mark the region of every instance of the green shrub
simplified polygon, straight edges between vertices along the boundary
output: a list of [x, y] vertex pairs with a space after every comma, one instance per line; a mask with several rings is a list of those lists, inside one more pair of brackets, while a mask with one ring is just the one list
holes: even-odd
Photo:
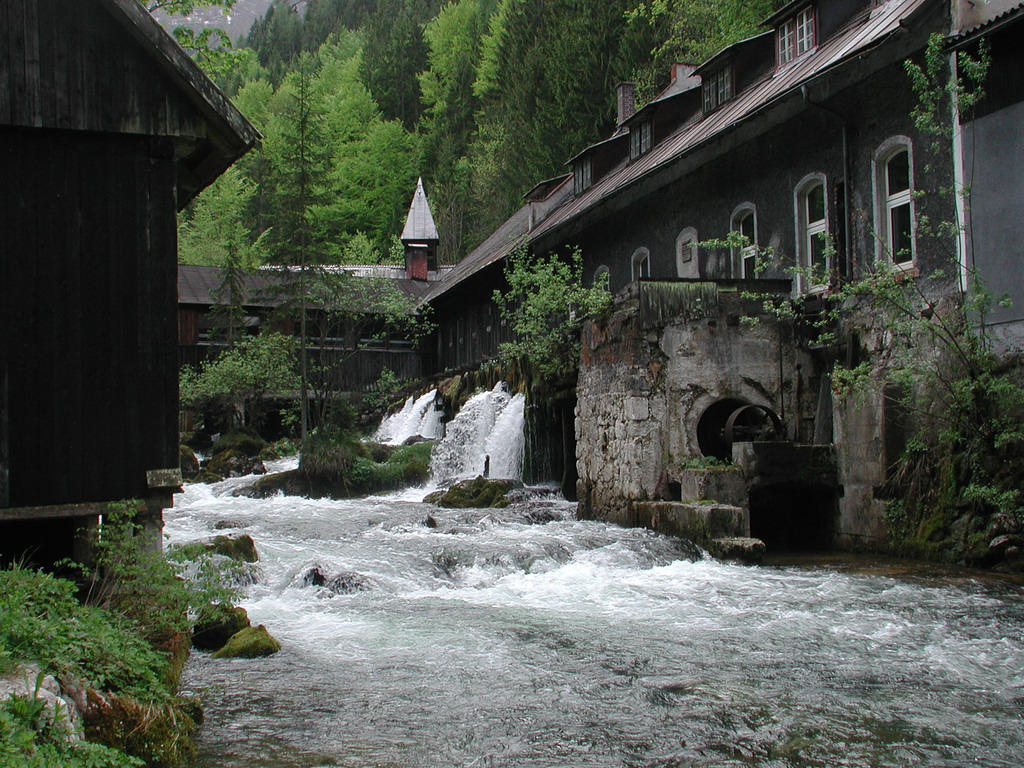
[[65, 580], [15, 566], [0, 572], [0, 645], [14, 658], [36, 662], [43, 669], [55, 675], [78, 679], [94, 687], [124, 693], [148, 700], [161, 700], [170, 696], [163, 682], [163, 672], [168, 660], [137, 634], [121, 615], [99, 608], [81, 605], [77, 600], [75, 584]]

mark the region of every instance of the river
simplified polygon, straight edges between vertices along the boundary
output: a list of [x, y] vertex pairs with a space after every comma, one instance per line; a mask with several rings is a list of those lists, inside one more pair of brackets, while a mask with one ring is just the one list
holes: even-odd
[[[241, 604], [283, 644], [282, 652], [261, 660], [222, 660], [193, 652], [182, 685], [203, 698], [207, 715], [200, 736], [200, 766], [250, 768], [495, 766], [581, 768], [612, 766], [1014, 766], [1024, 763], [1024, 589], [1015, 582], [946, 571], [810, 563], [749, 567], [693, 557], [688, 548], [665, 536], [574, 519], [573, 505], [542, 495], [504, 510], [444, 510], [420, 503], [421, 491], [344, 502], [281, 497], [264, 500], [231, 497], [237, 479], [216, 485], [189, 484], [164, 516], [171, 543], [208, 538], [228, 524], [253, 536], [260, 554], [258, 578]], [[336, 586], [306, 586], [304, 577], [314, 566]]]

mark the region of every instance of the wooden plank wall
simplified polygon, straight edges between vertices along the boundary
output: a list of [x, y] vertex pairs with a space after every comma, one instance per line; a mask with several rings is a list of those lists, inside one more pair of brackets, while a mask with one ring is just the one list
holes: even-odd
[[461, 304], [451, 303], [437, 309], [438, 332], [437, 367], [441, 371], [476, 367], [483, 362], [494, 359], [498, 356], [500, 344], [511, 340], [511, 334], [507, 326], [502, 324], [497, 307], [489, 300]]
[[11, 125], [169, 136], [205, 137], [208, 126], [180, 88], [173, 86], [151, 57], [126, 33], [100, 4], [89, 0], [3, 0], [0, 4], [0, 125]]
[[0, 211], [0, 317], [2, 321], [2, 360], [8, 369], [10, 506], [24, 506], [105, 500], [145, 495], [147, 469], [177, 466], [177, 374], [175, 176], [171, 140], [74, 132], [0, 128]]

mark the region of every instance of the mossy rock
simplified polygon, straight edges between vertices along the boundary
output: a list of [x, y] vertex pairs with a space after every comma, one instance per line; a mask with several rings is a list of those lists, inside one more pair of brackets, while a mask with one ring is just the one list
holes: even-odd
[[220, 478], [245, 476], [251, 474], [263, 474], [267, 471], [259, 458], [247, 455], [244, 451], [233, 448], [225, 450], [219, 451], [203, 466], [203, 474], [212, 474]]
[[233, 635], [250, 626], [249, 618], [244, 608], [223, 604], [210, 604], [200, 612], [192, 633], [192, 645], [201, 650], [215, 651], [224, 646]]
[[200, 464], [192, 448], [187, 445], [183, 444], [179, 446], [179, 465], [183, 479], [190, 480], [194, 479], [199, 474], [200, 468]]
[[524, 487], [520, 481], [507, 479], [490, 479], [479, 476], [471, 480], [462, 481], [454, 485], [446, 491], [433, 493], [427, 496], [423, 501], [447, 508], [506, 508], [510, 503], [507, 494], [512, 490]]
[[185, 631], [176, 632], [158, 645], [158, 649], [166, 654], [168, 658], [168, 664], [164, 674], [164, 680], [169, 690], [173, 691], [177, 689], [185, 664], [188, 658], [191, 645], [189, 633]]
[[90, 689], [87, 694], [87, 706], [83, 714], [86, 739], [121, 750], [144, 761], [146, 765], [161, 768], [182, 768], [192, 764], [196, 749], [192, 734], [197, 726], [195, 701], [175, 698], [166, 703], [141, 702], [128, 697]]
[[217, 536], [206, 546], [211, 552], [225, 556], [235, 560], [253, 563], [258, 561], [258, 554], [252, 537], [247, 534], [242, 534], [235, 536]]
[[224, 434], [213, 444], [211, 452], [215, 455], [227, 451], [233, 451], [237, 454], [251, 458], [255, 458], [259, 456], [261, 450], [265, 447], [266, 443], [263, 439], [253, 432], [244, 430], [240, 430]]
[[249, 626], [234, 634], [223, 647], [213, 654], [213, 658], [254, 658], [268, 656], [278, 652], [281, 647], [280, 643], [269, 634], [264, 625], [253, 627]]

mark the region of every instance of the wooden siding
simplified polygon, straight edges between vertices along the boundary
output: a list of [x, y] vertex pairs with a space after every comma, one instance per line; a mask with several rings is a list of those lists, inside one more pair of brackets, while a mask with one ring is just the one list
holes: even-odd
[[3, 0], [0, 9], [0, 124], [23, 126], [185, 137], [206, 137], [210, 126], [184, 92], [173, 84], [149, 53], [125, 33], [113, 18], [96, 0]]
[[[28, 506], [107, 500], [147, 495], [146, 470], [177, 465], [177, 438], [175, 169], [172, 140], [79, 132], [0, 128], [0, 175], [5, 181], [0, 197], [0, 317], [4, 331], [0, 340], [0, 366], [7, 374], [9, 485], [8, 506]], [[8, 14], [28, 3], [4, 3]]]

